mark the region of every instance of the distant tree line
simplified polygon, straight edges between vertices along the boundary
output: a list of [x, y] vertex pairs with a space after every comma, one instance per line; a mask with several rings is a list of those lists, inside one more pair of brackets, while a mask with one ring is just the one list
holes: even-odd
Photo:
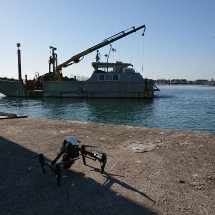
[[173, 80], [167, 79], [159, 79], [155, 80], [155, 82], [157, 85], [206, 85], [215, 86], [215, 82], [214, 79], [211, 79], [211, 81], [204, 79], [198, 79], [194, 81], [190, 81], [185, 79], [171, 79]]

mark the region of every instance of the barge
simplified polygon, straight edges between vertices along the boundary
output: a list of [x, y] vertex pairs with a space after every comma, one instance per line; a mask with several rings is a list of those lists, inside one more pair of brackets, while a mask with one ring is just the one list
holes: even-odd
[[[144, 29], [143, 34], [144, 36], [145, 28], [145, 24], [137, 28], [133, 27], [125, 31], [123, 31], [106, 39], [100, 43], [72, 57], [62, 64], [58, 65], [57, 60], [56, 48], [51, 46], [50, 47], [52, 53], [49, 59], [49, 72], [43, 75], [39, 76], [33, 80], [27, 80], [27, 75], [23, 81], [21, 71], [21, 58], [20, 43], [17, 44], [18, 50], [18, 73], [19, 79], [15, 80], [6, 78], [0, 78], [0, 93], [1, 93], [7, 96], [24, 97], [68, 97], [93, 98], [106, 97], [129, 98], [151, 98], [154, 96], [154, 92], [159, 90], [154, 84], [153, 79], [144, 79], [141, 74], [135, 71], [132, 64], [120, 62], [118, 61], [114, 63], [104, 62], [100, 62], [99, 49], [141, 29]], [[77, 80], [75, 77], [73, 78], [64, 77], [62, 73], [62, 69], [73, 64], [81, 61], [84, 56], [97, 50], [96, 61], [92, 63], [92, 65], [94, 70], [91, 76], [88, 80], [84, 81]]]

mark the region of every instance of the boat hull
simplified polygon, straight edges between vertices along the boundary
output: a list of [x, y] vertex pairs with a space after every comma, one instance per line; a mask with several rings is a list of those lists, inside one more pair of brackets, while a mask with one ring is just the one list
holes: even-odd
[[69, 81], [59, 82], [48, 82], [44, 83], [43, 88], [43, 96], [46, 97], [86, 97], [90, 98], [109, 97], [123, 97], [127, 98], [134, 97], [136, 98], [153, 97], [154, 93], [153, 87], [153, 83], [151, 80], [147, 80], [148, 84], [147, 85], [147, 90], [145, 87], [145, 83], [110, 83], [85, 83], [73, 81], [73, 82]]
[[52, 81], [46, 81], [42, 84], [42, 88], [40, 90], [36, 89], [27, 89], [25, 85], [21, 82], [17, 80], [12, 81], [10, 80], [4, 80], [0, 79], [0, 93], [1, 93], [7, 96], [20, 97], [68, 97], [91, 98], [100, 98], [104, 97], [125, 98], [152, 98], [154, 95], [154, 88], [153, 90], [154, 85], [153, 81], [149, 79], [148, 80], [144, 80], [140, 82], [121, 82], [123, 83], [111, 81], [103, 82], [83, 81], [85, 82], [79, 81], [58, 81], [60, 82]]
[[21, 97], [25, 97], [26, 95], [26, 91], [24, 86], [22, 82], [22, 81], [17, 80], [5, 79], [0, 79], [0, 93], [1, 93], [7, 96]]

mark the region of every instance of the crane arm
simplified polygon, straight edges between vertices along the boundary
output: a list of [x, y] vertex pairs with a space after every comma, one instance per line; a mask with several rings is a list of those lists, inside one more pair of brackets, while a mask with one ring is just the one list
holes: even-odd
[[80, 58], [88, 54], [105, 46], [115, 41], [127, 36], [128, 35], [133, 33], [143, 28], [144, 30], [142, 36], [144, 36], [145, 29], [146, 29], [145, 25], [142, 25], [136, 28], [134, 27], [131, 28], [114, 35], [106, 39], [100, 43], [78, 54], [73, 56], [68, 60], [61, 64], [57, 66], [56, 70], [58, 71], [65, 67], [66, 67], [74, 63], [78, 63], [80, 60]]

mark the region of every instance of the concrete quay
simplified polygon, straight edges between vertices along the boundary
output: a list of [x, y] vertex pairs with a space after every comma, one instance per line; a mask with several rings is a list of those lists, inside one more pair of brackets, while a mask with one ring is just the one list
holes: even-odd
[[[214, 214], [215, 208], [215, 134], [155, 128], [125, 126], [79, 122], [24, 118], [0, 119], [0, 162], [1, 166], [0, 179], [0, 210], [2, 215], [15, 214], [109, 214], [186, 214], [196, 214], [201, 215]], [[42, 173], [37, 158], [24, 162], [22, 160], [42, 152], [46, 158], [50, 160], [56, 156], [64, 137], [71, 135], [83, 144], [88, 144], [107, 153], [108, 159], [104, 175], [99, 174], [99, 161], [86, 160], [88, 165], [84, 166], [81, 159], [76, 161], [69, 170], [62, 170], [62, 185], [57, 188], [55, 175], [48, 168], [46, 174]]]

